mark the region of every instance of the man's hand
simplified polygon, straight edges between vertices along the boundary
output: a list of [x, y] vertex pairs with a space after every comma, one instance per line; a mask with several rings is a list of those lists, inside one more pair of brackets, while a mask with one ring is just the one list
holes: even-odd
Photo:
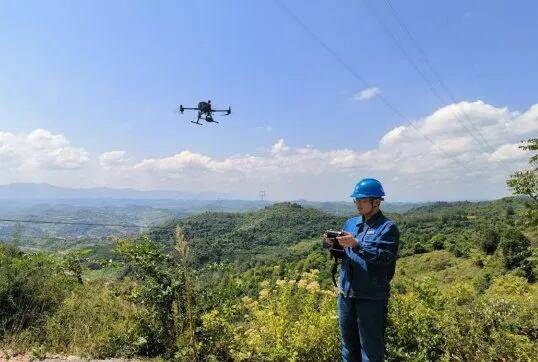
[[338, 237], [336, 238], [340, 245], [344, 247], [350, 247], [352, 248], [358, 245], [358, 241], [354, 238], [352, 234], [348, 232], [344, 232], [345, 234], [344, 236]]

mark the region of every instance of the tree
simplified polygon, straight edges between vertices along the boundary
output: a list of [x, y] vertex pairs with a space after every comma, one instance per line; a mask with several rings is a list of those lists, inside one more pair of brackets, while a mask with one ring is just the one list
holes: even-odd
[[143, 353], [150, 356], [165, 355], [167, 359], [174, 356], [182, 360], [197, 360], [195, 335], [198, 316], [195, 311], [196, 303], [194, 296], [194, 285], [189, 271], [190, 261], [190, 247], [183, 231], [180, 227], [176, 226], [174, 235], [175, 243], [174, 248], [176, 253], [170, 252], [160, 243], [155, 242], [146, 235], [137, 240], [118, 240], [116, 251], [124, 262], [136, 284], [132, 299], [147, 311], [142, 316], [140, 323], [145, 334], [146, 345]]
[[483, 230], [480, 234], [480, 245], [481, 249], [485, 254], [490, 255], [494, 254], [499, 244], [500, 236], [498, 232], [490, 227]]
[[175, 342], [177, 335], [177, 330], [174, 316], [174, 312], [178, 309], [177, 303], [179, 295], [183, 290], [180, 279], [177, 261], [171, 256], [158, 244], [154, 242], [147, 236], [143, 236], [140, 240], [118, 240], [116, 251], [129, 269], [132, 277], [137, 281], [135, 290], [133, 294], [133, 301], [145, 307], [147, 311], [141, 318], [142, 329], [145, 333], [146, 349], [141, 351], [145, 354], [151, 356], [168, 353], [173, 355]]
[[440, 250], [444, 249], [445, 245], [444, 245], [446, 238], [444, 235], [440, 234], [435, 234], [430, 240], [431, 243], [434, 250]]
[[512, 228], [505, 231], [501, 237], [500, 246], [502, 252], [503, 262], [507, 270], [518, 269], [530, 281], [534, 281], [534, 276], [531, 259], [532, 253], [530, 240], [522, 233], [516, 229]]
[[[507, 180], [507, 185], [513, 194], [524, 195], [528, 196], [531, 200], [527, 204], [527, 211], [525, 217], [524, 224], [527, 226], [538, 226], [538, 152], [537, 154], [532, 155], [529, 161], [531, 168], [527, 170], [517, 171]], [[529, 151], [538, 151], [538, 138], [535, 138], [523, 141], [519, 148]]]
[[186, 343], [190, 350], [183, 350], [181, 357], [198, 360], [197, 353], [195, 329], [193, 311], [193, 303], [194, 305], [193, 293], [191, 283], [191, 277], [189, 271], [189, 247], [188, 242], [181, 227], [178, 224], [175, 229], [175, 249], [178, 253], [180, 259], [178, 264], [182, 278], [183, 291], [177, 295], [178, 301], [178, 306], [184, 316], [184, 322], [185, 326], [181, 326], [181, 330], [185, 331], [184, 335], [186, 335], [187, 339]]
[[72, 251], [66, 254], [63, 259], [63, 266], [65, 269], [67, 271], [76, 278], [79, 284], [83, 284], [82, 276], [85, 265], [88, 261], [87, 257], [91, 251], [87, 249], [88, 250], [80, 250]]

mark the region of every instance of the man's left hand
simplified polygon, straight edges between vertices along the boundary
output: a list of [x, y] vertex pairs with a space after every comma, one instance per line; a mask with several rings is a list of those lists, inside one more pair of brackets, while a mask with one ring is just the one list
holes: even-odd
[[354, 238], [352, 234], [348, 232], [344, 232], [345, 234], [344, 236], [338, 237], [336, 238], [340, 245], [344, 247], [350, 247], [352, 248], [358, 245], [358, 241]]

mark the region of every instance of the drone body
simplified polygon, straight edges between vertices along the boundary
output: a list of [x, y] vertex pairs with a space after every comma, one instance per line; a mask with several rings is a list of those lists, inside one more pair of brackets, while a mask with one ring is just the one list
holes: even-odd
[[197, 110], [198, 112], [196, 121], [190, 121], [193, 123], [200, 125], [202, 125], [201, 121], [202, 119], [209, 123], [220, 123], [213, 119], [213, 112], [225, 112], [224, 116], [225, 115], [231, 115], [231, 106], [226, 110], [212, 109], [211, 100], [209, 100], [206, 102], [202, 101], [198, 103], [198, 107], [194, 108], [190, 108], [184, 107], [180, 104], [179, 110], [182, 115], [185, 110]]

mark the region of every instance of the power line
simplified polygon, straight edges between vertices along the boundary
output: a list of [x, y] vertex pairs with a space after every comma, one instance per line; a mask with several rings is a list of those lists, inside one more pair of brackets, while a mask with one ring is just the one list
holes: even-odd
[[375, 10], [372, 5], [368, 0], [364, 0], [364, 5], [365, 3], [367, 9], [370, 13], [375, 19], [384, 31], [387, 33], [398, 48], [404, 55], [414, 69], [420, 76], [424, 81], [431, 92], [439, 99], [444, 103], [442, 97], [437, 91], [432, 83], [415, 62], [397, 37], [383, 21], [379, 15]]
[[[294, 13], [280, 0], [272, 0], [285, 12], [307, 33], [323, 48], [345, 69], [366, 88], [371, 88], [371, 85], [347, 63], [327, 44], [315, 33]], [[401, 112], [382, 94], [378, 94], [377, 96], [383, 104], [399, 117], [406, 121], [411, 127], [446, 157], [456, 163], [469, 172], [473, 172], [473, 170], [469, 169], [465, 164], [456, 158], [451, 156], [435, 142], [432, 138], [425, 134], [407, 117]]]
[[[404, 22], [399, 14], [389, 1], [391, 0], [384, 0], [385, 5], [389, 10], [391, 14], [396, 20], [399, 26], [408, 37], [413, 45], [441, 88], [446, 94], [452, 103], [457, 103], [456, 98], [439, 73], [435, 68], [424, 51], [420, 46], [418, 42]], [[394, 42], [411, 63], [415, 69], [428, 85], [431, 90], [432, 86], [430, 80], [426, 78], [416, 65], [413, 60], [405, 50], [397, 38], [382, 21], [372, 8], [368, 0], [364, 0], [367, 6], [367, 7], [387, 33], [389, 33]], [[480, 140], [470, 131], [457, 114], [454, 114], [459, 123], [464, 127], [481, 148], [486, 145], [486, 151], [493, 153], [494, 150], [482, 133], [475, 125], [467, 114], [464, 109], [460, 109], [461, 113], [479, 137]], [[433, 93], [440, 99], [442, 103], [444, 102], [442, 98], [438, 96], [438, 94], [435, 90]], [[502, 162], [503, 167], [507, 165]], [[511, 172], [506, 167], [506, 171]]]
[[[22, 223], [37, 224], [69, 225], [93, 226], [110, 227], [135, 228], [145, 229], [158, 228], [176, 227], [176, 225], [150, 225], [128, 224], [97, 223], [89, 222], [77, 222], [57, 220], [42, 220], [20, 219], [14, 219], [0, 218], [0, 222]], [[162, 221], [167, 221], [174, 220], [169, 218], [165, 219], [163, 217]], [[157, 221], [160, 219], [155, 219], [151, 221]]]
[[[90, 226], [113, 227], [134, 228], [145, 229], [149, 229], [153, 226], [130, 224], [113, 224], [101, 223], [79, 222], [40, 220], [16, 219], [7, 219], [1, 218], [0, 222], [23, 223], [35, 224], [62, 225], [73, 225]], [[41, 240], [54, 239], [66, 242], [70, 240], [82, 240], [87, 239], [93, 241], [97, 241], [102, 240], [102, 237], [78, 236], [65, 237], [46, 235], [21, 235], [19, 240]], [[0, 241], [17, 242], [16, 237], [7, 238], [0, 236]], [[154, 226], [163, 228], [166, 226]], [[110, 236], [104, 236], [104, 238], [110, 238]]]
[[[376, 20], [384, 31], [388, 34], [394, 43], [402, 53], [414, 69], [424, 81], [432, 94], [444, 105], [445, 101], [443, 97], [437, 90], [430, 80], [415, 62], [412, 57], [407, 51], [398, 38], [384, 22], [368, 0], [364, 0], [365, 5], [368, 10]], [[482, 143], [467, 126], [459, 116], [453, 112], [455, 118], [464, 128], [468, 132], [478, 145], [482, 148]], [[452, 103], [456, 103], [455, 98]], [[432, 69], [430, 66], [430, 70]]]
[[149, 228], [151, 227], [146, 225], [126, 224], [112, 224], [98, 223], [80, 222], [58, 221], [39, 220], [19, 219], [0, 219], [0, 222], [26, 223], [35, 224], [47, 224], [70, 225], [93, 226], [113, 227], [136, 228]]
[[[30, 239], [39, 240], [55, 239], [65, 241], [69, 240], [68, 239], [68, 238], [56, 236], [51, 236], [45, 235], [41, 236], [31, 235], [20, 235], [20, 240]], [[9, 238], [3, 237], [5, 236], [0, 236], [0, 241], [9, 241], [10, 238], [11, 242], [17, 242], [17, 238], [16, 238], [12, 236]]]
[[[0, 218], [0, 222], [24, 223], [37, 224], [47, 224], [70, 225], [98, 226], [115, 227], [126, 227], [131, 228], [135, 227], [140, 228], [151, 228], [151, 226], [131, 224], [111, 224], [99, 223], [77, 222], [60, 221], [38, 220], [8, 219]], [[12, 236], [10, 239], [0, 236], [0, 242], [18, 242], [29, 239], [38, 240], [56, 239], [56, 240], [64, 242], [73, 241], [80, 241], [86, 239], [93, 242], [100, 241], [103, 239], [87, 237], [64, 237], [44, 235], [43, 236], [31, 235], [21, 235], [19, 240]], [[259, 250], [234, 250], [232, 254], [254, 256]], [[154, 227], [164, 229], [174, 227], [176, 227], [176, 225], [163, 225]], [[227, 257], [229, 253], [225, 253], [224, 255], [220, 255], [220, 257]], [[111, 239], [110, 235], [104, 238]]]
[[[364, 0], [367, 9], [376, 20], [385, 33], [387, 33], [397, 47], [402, 53], [414, 69], [424, 81], [432, 94], [443, 104], [446, 102], [430, 80], [419, 67], [394, 33], [384, 22], [368, 0]], [[454, 117], [458, 122], [473, 139], [481, 149], [484, 145], [483, 137], [480, 141], [473, 132], [463, 121], [456, 112], [452, 112]], [[439, 83], [444, 84], [429, 62], [428, 62], [430, 70], [435, 74]], [[452, 98], [453, 103], [456, 103], [455, 98]], [[474, 126], [475, 132], [479, 132]], [[425, 57], [424, 52], [423, 55]]]
[[[175, 228], [177, 225], [157, 225], [151, 226], [147, 225], [127, 224], [116, 224], [102, 223], [80, 222], [76, 222], [56, 220], [55, 221], [49, 220], [41, 220], [19, 219], [12, 219], [0, 218], [0, 222], [22, 223], [35, 224], [60, 225], [71, 225], [92, 226], [109, 227], [113, 227], [132, 228], [142, 229], [161, 228], [159, 229]], [[55, 238], [59, 239], [68, 240], [68, 238], [51, 236], [26, 236], [22, 235], [20, 239], [40, 239]], [[81, 236], [80, 239], [88, 238], [91, 239], [91, 237], [87, 237]], [[70, 239], [74, 239], [71, 236]]]

